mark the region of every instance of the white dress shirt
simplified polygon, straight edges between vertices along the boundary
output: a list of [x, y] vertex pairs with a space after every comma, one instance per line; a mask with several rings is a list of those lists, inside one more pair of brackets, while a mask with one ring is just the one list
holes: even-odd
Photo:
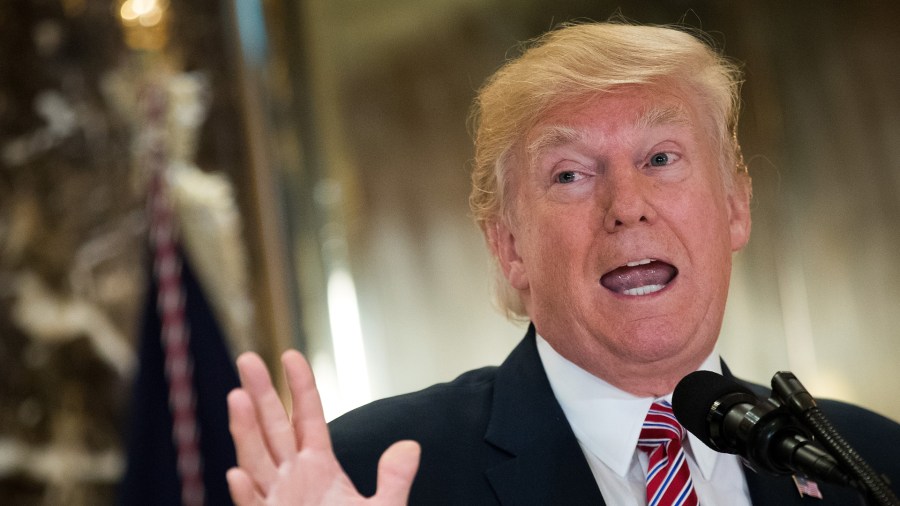
[[[671, 393], [661, 398], [638, 397], [623, 391], [583, 370], [557, 353], [544, 339], [537, 336], [537, 349], [555, 396], [562, 408], [586, 458], [606, 502], [610, 506], [647, 506], [645, 478], [649, 460], [645, 453], [636, 448], [643, 421], [652, 403], [664, 399], [671, 402]], [[693, 483], [701, 505], [751, 506], [750, 497], [740, 460], [737, 456], [715, 452], [690, 433], [684, 445]], [[705, 360], [699, 369], [722, 373], [718, 354], [714, 352]]]

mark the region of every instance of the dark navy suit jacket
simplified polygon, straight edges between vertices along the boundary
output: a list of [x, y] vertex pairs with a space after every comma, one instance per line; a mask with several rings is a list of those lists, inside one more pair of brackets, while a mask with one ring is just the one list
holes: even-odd
[[[536, 349], [533, 327], [500, 367], [489, 367], [467, 372], [452, 382], [436, 385], [418, 392], [380, 400], [346, 414], [330, 424], [336, 456], [362, 494], [374, 494], [378, 458], [389, 445], [401, 439], [414, 439], [422, 445], [421, 463], [410, 495], [410, 505], [602, 505], [606, 504], [579, 445], [551, 389]], [[894, 484], [900, 484], [900, 426], [887, 418], [848, 404], [820, 400], [819, 405], [836, 428], [877, 471], [887, 474]], [[745, 473], [754, 505], [863, 505], [861, 498], [852, 490], [819, 482], [824, 500], [800, 496], [791, 477], [756, 474], [748, 469]]]

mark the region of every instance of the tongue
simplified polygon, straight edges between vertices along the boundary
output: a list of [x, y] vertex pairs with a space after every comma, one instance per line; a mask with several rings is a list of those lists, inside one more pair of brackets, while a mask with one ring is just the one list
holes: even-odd
[[671, 281], [677, 273], [677, 269], [673, 266], [664, 262], [658, 261], [653, 261], [647, 264], [631, 267], [624, 266], [609, 272], [600, 279], [601, 284], [608, 289], [618, 293], [622, 293], [626, 290], [653, 285], [664, 285]]

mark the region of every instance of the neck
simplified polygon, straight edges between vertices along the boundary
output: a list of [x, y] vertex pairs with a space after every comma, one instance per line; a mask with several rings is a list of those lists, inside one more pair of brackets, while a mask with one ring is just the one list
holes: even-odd
[[590, 356], [586, 354], [577, 355], [574, 360], [560, 352], [562, 356], [582, 369], [621, 390], [638, 397], [662, 397], [672, 393], [678, 383], [687, 375], [699, 369], [710, 355], [711, 351], [704, 354], [697, 354], [685, 358], [667, 357], [663, 360], [644, 362], [635, 362], [623, 360], [616, 360], [597, 364], [587, 360]]
[[686, 371], [667, 375], [660, 375], [658, 371], [653, 370], [647, 371], [643, 374], [654, 375], [650, 377], [641, 377], [641, 375], [630, 375], [620, 378], [601, 378], [620, 389], [633, 395], [640, 397], [652, 397], [656, 398], [663, 397], [673, 392], [674, 388], [683, 377], [696, 369], [684, 370]]

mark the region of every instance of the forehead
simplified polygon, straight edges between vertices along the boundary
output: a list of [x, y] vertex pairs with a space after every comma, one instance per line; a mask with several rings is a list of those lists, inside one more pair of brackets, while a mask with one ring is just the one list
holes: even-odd
[[656, 127], [675, 125], [693, 129], [701, 116], [689, 98], [679, 91], [663, 87], [637, 86], [622, 86], [611, 91], [561, 103], [549, 108], [526, 134], [524, 141], [525, 152], [530, 159], [553, 147], [583, 141], [588, 134], [612, 138], [626, 133], [647, 131]]

